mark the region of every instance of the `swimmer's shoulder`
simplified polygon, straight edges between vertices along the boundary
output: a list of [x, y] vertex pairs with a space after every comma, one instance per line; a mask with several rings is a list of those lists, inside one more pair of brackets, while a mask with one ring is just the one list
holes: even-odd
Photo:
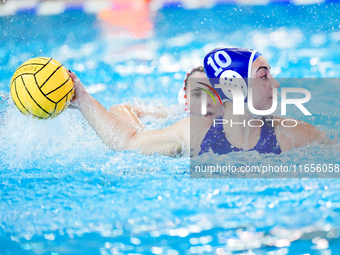
[[192, 117], [187, 117], [181, 120], [177, 121], [174, 125], [178, 126], [179, 127], [188, 127], [188, 126], [193, 129], [193, 131], [197, 129], [207, 128], [209, 129], [213, 123], [214, 122], [210, 119], [208, 119], [200, 117], [196, 117], [190, 116]]
[[171, 126], [166, 129], [168, 129], [167, 133], [175, 133], [179, 137], [179, 141], [183, 141], [177, 146], [181, 146], [182, 153], [186, 154], [190, 152], [191, 155], [197, 155], [201, 148], [201, 144], [211, 126], [213, 122], [212, 120], [199, 117], [188, 117], [178, 121]]
[[275, 130], [276, 137], [282, 151], [288, 151], [288, 150], [306, 145], [314, 141], [319, 141], [321, 134], [320, 130], [315, 127], [307, 122], [290, 118], [285, 118], [274, 116], [276, 117], [272, 118], [276, 120], [272, 122]]
[[174, 124], [173, 125], [177, 132], [183, 137], [189, 137], [191, 136], [200, 134], [205, 132], [204, 136], [210, 128], [213, 122], [209, 119], [205, 119], [200, 117], [188, 117], [181, 120], [180, 120]]

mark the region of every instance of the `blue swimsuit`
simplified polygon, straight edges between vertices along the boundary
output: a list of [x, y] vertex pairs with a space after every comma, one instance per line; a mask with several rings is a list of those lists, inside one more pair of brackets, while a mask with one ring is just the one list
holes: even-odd
[[[243, 150], [232, 146], [227, 139], [225, 134], [223, 131], [223, 125], [215, 125], [215, 127], [212, 125], [202, 142], [201, 146], [201, 150], [199, 155], [209, 152], [211, 149], [215, 153], [220, 154], [218, 155], [225, 154], [235, 151], [243, 151]], [[272, 127], [272, 121], [264, 121], [264, 125], [261, 128], [261, 132], [259, 140], [255, 147], [254, 147], [248, 151], [257, 151], [260, 153], [269, 153], [280, 154], [281, 150], [276, 138], [274, 127]], [[266, 119], [272, 119], [272, 116], [266, 116]], [[223, 117], [217, 118], [222, 119]]]

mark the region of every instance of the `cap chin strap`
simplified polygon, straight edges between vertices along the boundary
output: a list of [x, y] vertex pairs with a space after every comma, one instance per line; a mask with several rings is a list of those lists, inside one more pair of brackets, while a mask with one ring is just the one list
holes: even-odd
[[[244, 103], [244, 105], [246, 109], [252, 117], [252, 118], [257, 119], [261, 119], [262, 117], [262, 115], [253, 114], [250, 110], [248, 106], [248, 103]], [[234, 102], [228, 99], [225, 99], [221, 101], [224, 103], [225, 102]]]
[[249, 110], [248, 103], [245, 103], [246, 108], [251, 116], [255, 119], [261, 119], [262, 117], [262, 115], [258, 115], [253, 113]]

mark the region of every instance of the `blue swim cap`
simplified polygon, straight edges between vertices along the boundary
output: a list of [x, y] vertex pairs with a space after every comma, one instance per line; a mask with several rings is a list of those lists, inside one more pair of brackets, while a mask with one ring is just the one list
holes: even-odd
[[204, 59], [204, 66], [206, 74], [210, 80], [211, 85], [215, 88], [220, 97], [223, 102], [228, 101], [232, 101], [232, 94], [229, 88], [230, 86], [234, 87], [235, 86], [241, 89], [244, 95], [245, 100], [245, 104], [247, 101], [249, 81], [248, 80], [251, 76], [251, 72], [252, 64], [261, 54], [255, 50], [240, 48], [219, 48], [213, 50], [206, 55]]

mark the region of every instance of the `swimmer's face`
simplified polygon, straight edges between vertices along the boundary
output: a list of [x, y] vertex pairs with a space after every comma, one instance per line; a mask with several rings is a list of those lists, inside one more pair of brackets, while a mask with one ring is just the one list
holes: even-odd
[[216, 95], [205, 86], [197, 82], [207, 83], [206, 84], [210, 85], [207, 77], [205, 73], [201, 72], [195, 72], [189, 77], [188, 84], [186, 90], [187, 101], [190, 109], [190, 116], [201, 116], [201, 110], [202, 96], [205, 92], [198, 88], [201, 88], [207, 90], [215, 97], [216, 105], [212, 98], [208, 95], [206, 95], [207, 103], [207, 114], [202, 117], [206, 118], [213, 119], [224, 114], [224, 109], [221, 105]]
[[251, 76], [252, 78], [251, 85], [253, 88], [253, 105], [255, 109], [260, 110], [267, 110], [271, 108], [272, 104], [273, 88], [279, 88], [280, 84], [274, 79], [270, 72], [270, 67], [268, 62], [266, 58], [261, 56], [255, 60], [252, 66], [252, 71]]

